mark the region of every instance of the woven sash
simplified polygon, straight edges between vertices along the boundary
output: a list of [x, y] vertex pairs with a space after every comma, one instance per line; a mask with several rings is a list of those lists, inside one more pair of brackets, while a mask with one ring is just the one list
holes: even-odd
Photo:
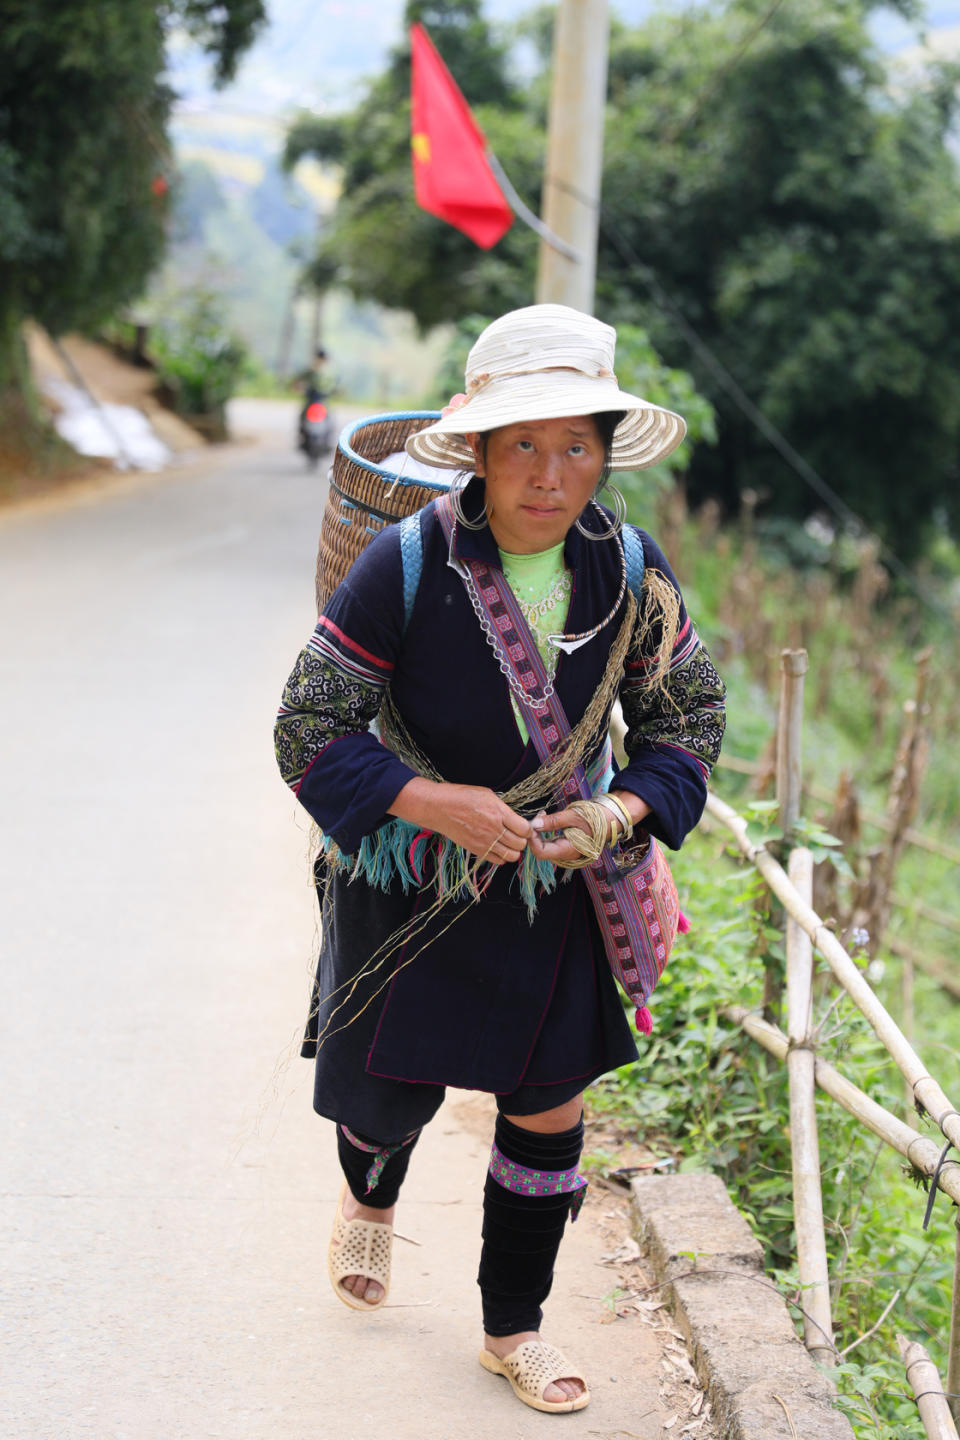
[[[654, 837], [648, 836], [648, 843], [624, 852], [619, 846], [605, 850], [597, 863], [581, 870], [593, 903], [611, 969], [637, 1010], [637, 1029], [649, 1034], [652, 1023], [644, 1005], [664, 969], [680, 921], [679, 902], [670, 869]], [[452, 557], [455, 516], [448, 496], [436, 500], [436, 510], [450, 549], [449, 563], [460, 574], [487, 624], [483, 625], [504, 673], [515, 682], [510, 688], [520, 701], [520, 690], [527, 698], [522, 702], [528, 731], [542, 763], [550, 759], [571, 728], [559, 699], [550, 683], [535, 641], [503, 572], [480, 560], [461, 561]], [[582, 764], [578, 764], [556, 799], [561, 806], [576, 798], [591, 799], [593, 793]]]

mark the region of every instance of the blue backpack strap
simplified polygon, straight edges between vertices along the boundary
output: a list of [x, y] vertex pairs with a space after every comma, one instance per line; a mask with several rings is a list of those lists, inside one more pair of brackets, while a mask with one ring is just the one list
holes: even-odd
[[403, 593], [404, 609], [403, 630], [404, 634], [410, 620], [421, 576], [423, 560], [423, 546], [419, 512], [415, 512], [399, 522], [402, 563], [403, 569]]
[[642, 540], [635, 527], [624, 524], [621, 533], [626, 565], [627, 583], [636, 600], [640, 605], [645, 568]]

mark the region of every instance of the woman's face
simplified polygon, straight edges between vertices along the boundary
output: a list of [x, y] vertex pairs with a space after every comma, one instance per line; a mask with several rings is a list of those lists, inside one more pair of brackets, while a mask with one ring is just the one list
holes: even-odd
[[488, 434], [485, 453], [480, 435], [467, 436], [475, 453], [476, 473], [485, 478], [488, 522], [499, 547], [510, 553], [536, 553], [561, 543], [584, 508], [599, 481], [604, 462], [604, 447], [594, 418], [589, 415], [518, 423], [496, 429]]

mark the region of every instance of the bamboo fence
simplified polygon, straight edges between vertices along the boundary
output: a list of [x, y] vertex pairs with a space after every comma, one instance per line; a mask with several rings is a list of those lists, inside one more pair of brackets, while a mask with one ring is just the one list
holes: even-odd
[[[873, 1100], [828, 1063], [817, 1058], [813, 1067], [817, 1085], [876, 1135], [903, 1156], [918, 1173], [930, 1180], [935, 1175], [941, 1152], [936, 1143], [904, 1122]], [[730, 1005], [723, 1013], [779, 1060], [786, 1061], [792, 1052], [790, 1040], [780, 1029], [742, 1007]], [[960, 1205], [960, 1162], [952, 1161], [943, 1166], [937, 1180], [938, 1188]], [[801, 1282], [805, 1290], [810, 1281], [801, 1272]], [[795, 1190], [795, 1208], [798, 1196]]]
[[[894, 935], [884, 935], [883, 948], [905, 961], [906, 965], [921, 970], [955, 999], [960, 1000], [960, 974], [954, 957], [930, 953]], [[892, 908], [896, 911], [907, 911], [913, 917], [955, 935], [960, 933], [960, 917], [900, 893], [893, 893]], [[911, 825], [902, 831], [903, 844], [922, 850], [960, 867], [960, 850], [925, 834]], [[742, 775], [754, 777], [776, 773], [766, 760], [752, 761], [740, 757], [721, 754], [717, 766]], [[891, 836], [896, 830], [896, 819], [858, 806], [859, 821]], [[824, 786], [804, 780], [801, 792], [827, 805], [836, 804], [836, 795]]]
[[749, 839], [746, 820], [724, 802], [710, 793], [707, 803], [708, 812], [731, 831], [740, 850], [756, 867], [792, 919], [809, 935], [814, 947], [829, 964], [835, 976], [870, 1023], [879, 1039], [900, 1069], [914, 1096], [952, 1144], [960, 1150], [960, 1113], [925, 1066], [899, 1027], [876, 996], [865, 978], [836, 936], [797, 891], [780, 864], [762, 845], [756, 845]]
[[[813, 866], [811, 853], [799, 847], [791, 852], [788, 873], [765, 847], [750, 840], [746, 820], [711, 792], [706, 803], [710, 815], [730, 830], [741, 853], [760, 873], [787, 915], [787, 1035], [769, 1021], [736, 1006], [724, 1012], [788, 1068], [798, 1263], [805, 1313], [805, 1344], [822, 1358], [836, 1353], [832, 1335], [813, 1089], [815, 1083], [911, 1164], [929, 1183], [960, 1205], [960, 1160], [946, 1159], [951, 1146], [960, 1158], [960, 1112], [926, 1068], [912, 1044], [872, 990], [850, 955], [811, 905]], [[816, 1055], [812, 1016], [813, 951], [824, 957], [838, 982], [862, 1012], [902, 1074], [915, 1105], [934, 1120], [947, 1143], [942, 1148], [885, 1109]], [[782, 832], [787, 837], [798, 821], [802, 784], [800, 757], [805, 652], [784, 651], [776, 773]], [[954, 1422], [960, 1413], [960, 1400], [946, 1397], [935, 1369], [922, 1347], [902, 1341], [901, 1350], [911, 1375], [923, 1376], [922, 1384], [911, 1381], [927, 1436], [943, 1440], [959, 1440]], [[960, 1391], [960, 1232], [958, 1228], [946, 1391]]]
[[906, 1370], [907, 1377], [913, 1391], [928, 1440], [960, 1440], [938, 1373], [923, 1345], [918, 1342], [910, 1342], [903, 1334], [898, 1334], [897, 1341]]
[[[812, 1015], [813, 952], [809, 937], [792, 919], [787, 922], [787, 980], [789, 1048], [786, 1057], [789, 1079], [795, 1215], [799, 1273], [804, 1290], [804, 1320], [805, 1342], [809, 1351], [824, 1363], [833, 1364], [834, 1353], [827, 1258], [824, 1230], [818, 1135], [815, 1101], [815, 1061]], [[812, 894], [813, 860], [810, 851], [799, 847], [790, 854], [789, 878], [808, 900]]]

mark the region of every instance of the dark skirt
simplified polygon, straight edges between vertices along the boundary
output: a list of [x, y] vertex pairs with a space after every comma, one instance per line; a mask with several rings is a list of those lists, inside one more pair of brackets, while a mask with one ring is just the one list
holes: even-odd
[[[316, 1058], [314, 1106], [318, 1113], [388, 1144], [432, 1119], [448, 1086], [492, 1092], [506, 1114], [535, 1114], [563, 1103], [605, 1072], [637, 1059], [637, 1051], [582, 878], [574, 873], [541, 900], [532, 924], [506, 870], [498, 870], [480, 902], [450, 901], [432, 916], [433, 887], [405, 894], [398, 884], [387, 893], [322, 866], [318, 878], [322, 931], [318, 970], [302, 1054]], [[400, 939], [375, 970], [384, 942], [400, 933]]]

